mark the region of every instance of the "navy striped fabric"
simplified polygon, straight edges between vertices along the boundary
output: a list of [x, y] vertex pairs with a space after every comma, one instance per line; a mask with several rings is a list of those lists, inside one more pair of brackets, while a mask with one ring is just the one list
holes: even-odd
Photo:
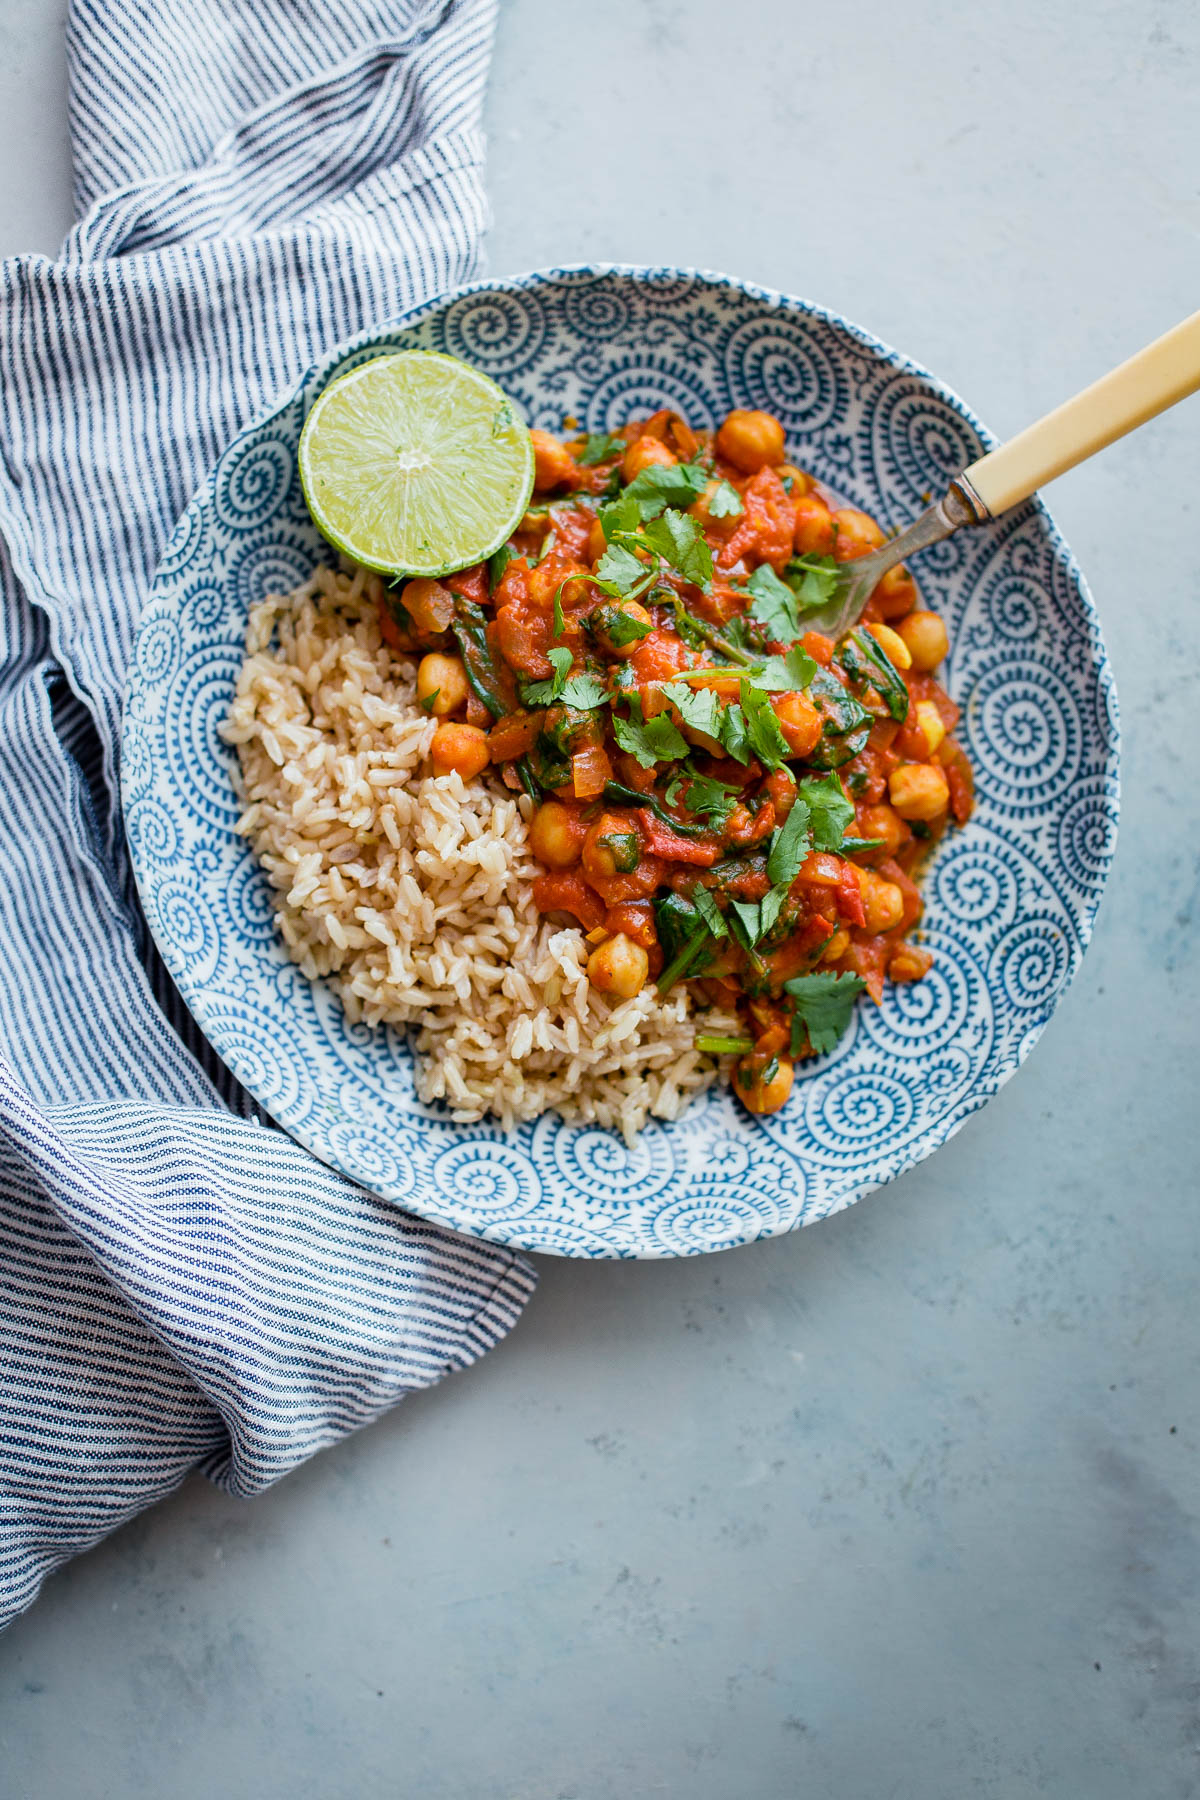
[[471, 274], [483, 225], [481, 105], [494, 18], [494, 0], [76, 0], [68, 34], [79, 221], [57, 261], [25, 256], [3, 263], [0, 305], [0, 1537], [0, 1624], [29, 1604], [46, 1572], [176, 1485], [197, 1464], [230, 1492], [254, 1494], [312, 1452], [486, 1350], [515, 1322], [534, 1280], [522, 1259], [409, 1219], [333, 1174], [266, 1121], [201, 1039], [146, 939], [114, 803], [122, 681], [149, 576], [174, 520], [227, 440], [292, 382], [320, 349]]

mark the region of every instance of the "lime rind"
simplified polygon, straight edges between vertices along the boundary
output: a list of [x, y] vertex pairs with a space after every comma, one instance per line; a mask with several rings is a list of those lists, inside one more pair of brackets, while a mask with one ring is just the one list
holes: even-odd
[[298, 464], [303, 493], [316, 525], [335, 547], [365, 566], [387, 573], [437, 578], [483, 560], [507, 541], [527, 509], [534, 482], [534, 456], [529, 432], [503, 389], [470, 365], [440, 353], [414, 350], [377, 356], [340, 376], [321, 393], [308, 415], [299, 441]]

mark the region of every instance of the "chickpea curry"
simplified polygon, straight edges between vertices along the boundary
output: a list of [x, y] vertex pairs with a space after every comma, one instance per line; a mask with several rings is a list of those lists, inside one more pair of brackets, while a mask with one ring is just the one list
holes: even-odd
[[804, 625], [830, 599], [839, 565], [879, 545], [885, 535], [867, 514], [844, 506], [786, 458], [782, 425], [766, 412], [735, 410], [714, 433], [695, 430], [669, 410], [611, 432], [562, 441], [535, 430], [535, 496], [513, 539], [486, 562], [439, 581], [410, 580], [380, 605], [384, 641], [403, 655], [419, 654], [418, 699], [438, 721], [431, 748], [434, 771], [475, 778], [487, 770], [534, 802], [528, 840], [542, 868], [532, 887], [540, 911], [569, 916], [587, 936], [589, 980], [617, 998], [687, 982], [696, 1005], [737, 1009], [740, 1035], [697, 1037], [701, 1052], [733, 1056], [732, 1087], [751, 1113], [774, 1113], [789, 1097], [796, 1060], [828, 1051], [848, 1025], [858, 995], [881, 999], [884, 981], [920, 980], [933, 958], [912, 936], [922, 911], [915, 866], [949, 822], [965, 823], [972, 806], [972, 770], [953, 734], [959, 711], [933, 674], [948, 649], [941, 617], [920, 607], [912, 577], [898, 567], [876, 587], [861, 625], [837, 642]]

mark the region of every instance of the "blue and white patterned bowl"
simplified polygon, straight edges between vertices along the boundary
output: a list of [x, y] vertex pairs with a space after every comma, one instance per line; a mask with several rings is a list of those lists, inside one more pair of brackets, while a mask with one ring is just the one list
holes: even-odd
[[1114, 685], [1086, 584], [1044, 507], [1032, 503], [988, 529], [962, 533], [919, 559], [918, 581], [950, 627], [949, 688], [964, 710], [961, 734], [976, 770], [978, 801], [970, 826], [942, 843], [925, 874], [925, 930], [937, 962], [924, 983], [889, 988], [882, 1007], [863, 1006], [834, 1054], [804, 1066], [782, 1113], [755, 1122], [718, 1086], [674, 1125], [651, 1125], [631, 1151], [615, 1134], [546, 1116], [508, 1136], [487, 1125], [464, 1127], [416, 1101], [404, 1037], [349, 1024], [329, 989], [309, 983], [284, 956], [274, 933], [268, 886], [235, 829], [232, 755], [216, 734], [232, 696], [248, 608], [266, 593], [289, 589], [331, 554], [308, 519], [294, 459], [305, 412], [330, 378], [380, 351], [423, 346], [467, 359], [502, 383], [535, 424], [559, 430], [567, 413], [596, 431], [669, 404], [695, 423], [713, 425], [733, 406], [766, 407], [784, 421], [791, 456], [892, 528], [905, 522], [990, 440], [964, 405], [929, 375], [836, 315], [726, 278], [674, 270], [574, 268], [463, 288], [326, 356], [280, 407], [233, 441], [179, 523], [156, 575], [130, 671], [123, 734], [123, 797], [128, 837], [149, 925], [169, 970], [214, 1048], [273, 1118], [318, 1156], [384, 1197], [471, 1235], [572, 1256], [665, 1256], [712, 1251], [789, 1230], [840, 1209], [928, 1155], [999, 1088], [1026, 1057], [1080, 963], [1113, 854], [1117, 808], [1117, 726]]

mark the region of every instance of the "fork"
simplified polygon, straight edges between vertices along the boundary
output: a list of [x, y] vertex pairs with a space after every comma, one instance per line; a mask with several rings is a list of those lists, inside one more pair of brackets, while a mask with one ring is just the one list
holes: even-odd
[[837, 640], [857, 623], [876, 585], [889, 570], [962, 528], [990, 522], [1031, 496], [1036, 490], [1200, 388], [1200, 310], [1003, 445], [985, 454], [952, 480], [946, 493], [885, 545], [840, 566], [837, 591], [819, 610], [805, 616], [804, 625]]

